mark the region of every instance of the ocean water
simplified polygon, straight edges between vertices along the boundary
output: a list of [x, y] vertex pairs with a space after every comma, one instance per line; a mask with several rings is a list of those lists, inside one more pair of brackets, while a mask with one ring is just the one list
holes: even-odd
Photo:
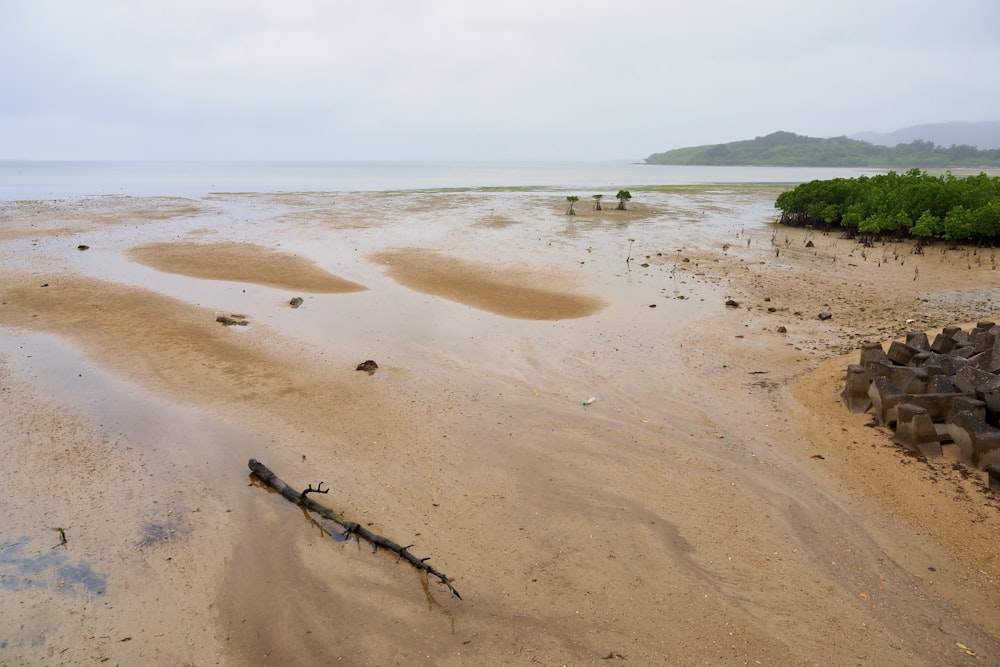
[[0, 161], [0, 200], [44, 200], [106, 195], [200, 197], [213, 192], [327, 192], [416, 190], [455, 188], [518, 188], [579, 190], [584, 199], [589, 193], [661, 185], [761, 183], [795, 184], [816, 179], [856, 176], [866, 172], [855, 169], [766, 167], [725, 167], [649, 165], [624, 161], [567, 162], [344, 162], [106, 161]]

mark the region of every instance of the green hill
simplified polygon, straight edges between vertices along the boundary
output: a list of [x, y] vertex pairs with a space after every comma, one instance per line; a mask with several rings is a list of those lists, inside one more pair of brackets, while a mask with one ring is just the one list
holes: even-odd
[[918, 139], [944, 146], [959, 145], [970, 145], [983, 150], [1000, 148], [1000, 121], [962, 122], [933, 123], [911, 126], [885, 133], [875, 132], [862, 132], [851, 134], [850, 138], [885, 146], [895, 146], [901, 143], [908, 143]]
[[979, 150], [972, 146], [961, 145], [945, 148], [926, 141], [919, 140], [891, 147], [876, 145], [844, 136], [824, 139], [802, 136], [789, 132], [780, 131], [751, 140], [676, 149], [651, 155], [644, 160], [648, 164], [680, 165], [840, 167], [872, 167], [935, 168], [1000, 166], [1000, 149]]

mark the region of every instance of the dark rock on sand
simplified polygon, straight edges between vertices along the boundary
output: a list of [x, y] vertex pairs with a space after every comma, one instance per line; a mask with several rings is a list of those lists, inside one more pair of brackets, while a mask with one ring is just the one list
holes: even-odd
[[373, 374], [378, 367], [377, 363], [372, 360], [366, 360], [358, 365], [356, 368], [357, 371], [364, 371], [369, 373], [369, 375]]
[[236, 325], [241, 326], [247, 326], [248, 322], [245, 316], [234, 314], [230, 316], [218, 315], [215, 320], [225, 326], [232, 326]]

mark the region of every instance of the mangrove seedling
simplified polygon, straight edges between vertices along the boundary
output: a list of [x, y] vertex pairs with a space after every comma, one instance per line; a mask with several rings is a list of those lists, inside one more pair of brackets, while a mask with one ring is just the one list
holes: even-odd
[[626, 210], [626, 202], [631, 199], [631, 195], [629, 191], [622, 189], [617, 192], [616, 197], [619, 201], [617, 208], [617, 210]]
[[569, 207], [566, 213], [568, 215], [575, 215], [575, 204], [579, 201], [579, 197], [571, 195], [566, 197], [567, 202], [569, 202]]

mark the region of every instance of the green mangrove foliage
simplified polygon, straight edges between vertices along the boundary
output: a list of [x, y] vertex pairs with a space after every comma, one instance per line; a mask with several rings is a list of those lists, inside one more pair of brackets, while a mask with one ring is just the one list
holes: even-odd
[[782, 211], [779, 223], [792, 226], [811, 226], [824, 229], [842, 228], [847, 236], [879, 237], [883, 236], [914, 237], [920, 244], [931, 239], [994, 245], [1000, 242], [1000, 178], [982, 174], [958, 178], [949, 172], [940, 176], [934, 176], [916, 168], [901, 174], [894, 171], [882, 175], [811, 181], [779, 194], [774, 206]]

